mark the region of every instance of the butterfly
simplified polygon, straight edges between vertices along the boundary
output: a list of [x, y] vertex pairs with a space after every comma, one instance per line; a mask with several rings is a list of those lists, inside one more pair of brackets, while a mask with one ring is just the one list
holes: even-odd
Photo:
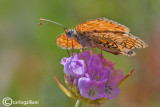
[[135, 48], [145, 48], [149, 46], [143, 41], [139, 38], [135, 36], [130, 33], [130, 29], [125, 26], [111, 20], [109, 20], [105, 18], [98, 18], [96, 19], [88, 20], [76, 26], [73, 30], [69, 29], [58, 23], [50, 20], [44, 19], [40, 19], [40, 21], [48, 21], [58, 25], [59, 26], [63, 28], [65, 33], [60, 34], [56, 39], [56, 45], [57, 45], [62, 48], [67, 49], [74, 49], [93, 48], [98, 48], [105, 51], [109, 52], [116, 55], [121, 54], [128, 56], [133, 56], [137, 54], [132, 50]]

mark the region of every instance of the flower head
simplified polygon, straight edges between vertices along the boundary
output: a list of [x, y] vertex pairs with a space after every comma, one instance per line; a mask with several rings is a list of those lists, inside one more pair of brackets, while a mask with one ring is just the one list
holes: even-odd
[[88, 50], [82, 53], [78, 54], [74, 53], [71, 57], [67, 58], [66, 57], [62, 58], [61, 63], [64, 67], [64, 71], [66, 78], [66, 84], [67, 84], [70, 91], [74, 93], [74, 98], [79, 99], [87, 99], [91, 102], [103, 99], [109, 100], [114, 98], [117, 97], [120, 91], [120, 90], [118, 87], [118, 83], [124, 79], [125, 77], [120, 69], [114, 69], [114, 64], [110, 61], [109, 60], [104, 58], [101, 54], [93, 54], [93, 52]]
[[77, 86], [78, 91], [80, 91], [80, 95], [86, 98], [93, 100], [100, 98], [106, 98], [107, 100], [112, 99], [118, 96], [120, 90], [117, 87], [118, 83], [124, 76], [121, 71], [122, 70], [115, 70], [113, 69], [114, 65], [111, 61], [108, 60], [103, 58], [100, 54], [93, 54], [93, 52], [88, 50], [83, 52], [78, 55], [76, 53], [71, 56], [72, 57], [66, 58], [66, 57], [62, 59], [61, 64], [64, 65], [64, 72], [66, 75], [67, 79], [75, 85]]

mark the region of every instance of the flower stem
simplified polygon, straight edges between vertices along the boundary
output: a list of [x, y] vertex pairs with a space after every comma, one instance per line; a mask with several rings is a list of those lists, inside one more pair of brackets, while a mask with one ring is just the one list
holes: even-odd
[[79, 100], [78, 99], [75, 105], [75, 107], [82, 107], [83, 103]]

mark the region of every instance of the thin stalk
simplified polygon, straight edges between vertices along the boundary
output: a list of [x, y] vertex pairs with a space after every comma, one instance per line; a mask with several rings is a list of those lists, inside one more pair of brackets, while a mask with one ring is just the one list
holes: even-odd
[[75, 105], [75, 107], [82, 107], [83, 103], [79, 100], [78, 99]]

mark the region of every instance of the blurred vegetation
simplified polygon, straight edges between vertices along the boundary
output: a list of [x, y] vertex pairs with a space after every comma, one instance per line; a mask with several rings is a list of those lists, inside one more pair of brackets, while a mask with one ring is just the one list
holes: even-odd
[[[0, 0], [0, 100], [7, 96], [12, 98], [14, 100], [39, 100], [40, 104], [36, 105], [26, 105], [30, 107], [74, 107], [75, 101], [67, 97], [59, 88], [53, 78], [54, 74], [58, 78], [61, 83], [63, 83], [63, 68], [60, 63], [61, 57], [68, 57], [67, 51], [56, 46], [55, 40], [58, 35], [64, 32], [63, 29], [56, 26], [45, 25], [41, 26], [37, 26], [40, 17], [56, 21], [69, 28], [73, 28], [78, 24], [86, 20], [96, 18], [104, 17], [115, 21], [125, 25], [131, 29], [131, 33], [137, 36], [146, 42], [150, 46], [145, 49], [136, 50], [137, 55], [133, 57], [128, 57], [120, 55], [116, 56], [103, 51], [103, 55], [108, 59], [116, 63], [116, 68], [121, 68], [125, 75], [134, 68], [136, 70], [133, 74], [121, 87], [121, 94], [115, 99], [107, 102], [100, 107], [110, 106], [111, 107], [160, 107], [160, 81], [159, 77], [160, 73], [160, 35], [159, 27], [160, 29], [160, 0], [88, 0], [18, 0]], [[94, 53], [99, 53], [100, 49], [93, 49]], [[20, 107], [23, 105], [12, 105], [16, 107]], [[1, 102], [0, 106], [3, 106]]]

